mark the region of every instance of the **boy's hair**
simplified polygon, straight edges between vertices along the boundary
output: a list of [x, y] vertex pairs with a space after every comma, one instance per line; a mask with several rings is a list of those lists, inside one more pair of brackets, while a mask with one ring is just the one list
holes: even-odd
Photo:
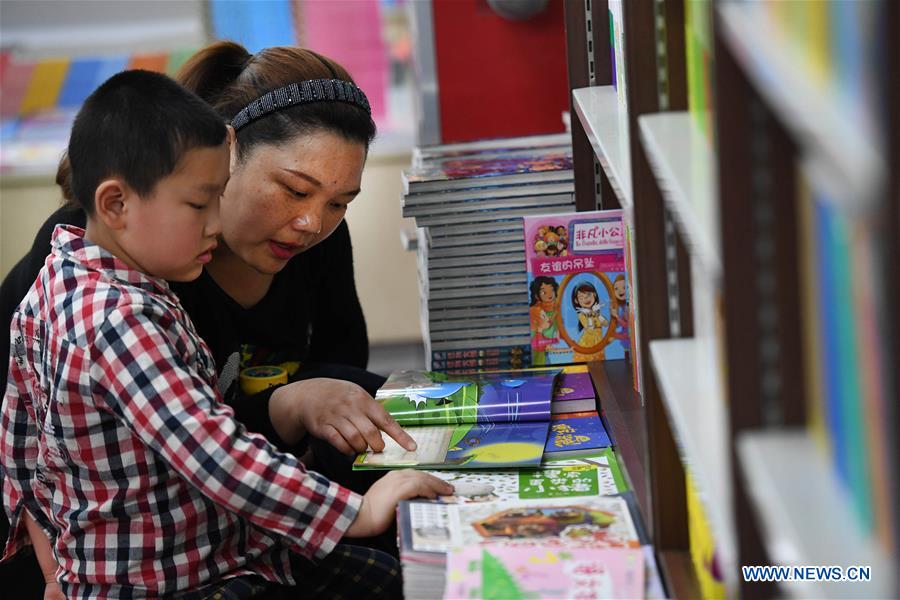
[[120, 177], [140, 196], [150, 195], [159, 180], [172, 173], [185, 152], [198, 147], [214, 147], [223, 143], [227, 134], [224, 121], [208, 104], [164, 74], [140, 70], [130, 70], [116, 74], [96, 89], [86, 100], [74, 121], [67, 152], [70, 168], [65, 178], [74, 200], [89, 216], [94, 214], [94, 198], [97, 187], [105, 178]]

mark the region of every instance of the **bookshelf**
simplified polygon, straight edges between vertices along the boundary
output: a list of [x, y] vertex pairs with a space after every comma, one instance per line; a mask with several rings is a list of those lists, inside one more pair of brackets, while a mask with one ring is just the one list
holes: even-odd
[[[893, 433], [900, 423], [896, 401], [900, 380], [895, 361], [900, 342], [900, 204], [900, 3], [875, 0], [868, 2], [621, 2], [625, 87], [608, 77], [572, 78], [572, 63], [601, 62], [616, 41], [601, 18], [614, 2], [567, 1], [575, 160], [588, 151], [595, 167], [593, 187], [576, 188], [579, 210], [625, 206], [634, 237], [641, 393], [629, 392], [611, 364], [591, 368], [606, 420], [649, 527], [669, 593], [674, 597], [897, 597], [900, 584], [897, 548], [900, 537], [899, 452]], [[859, 350], [858, 368], [835, 393], [821, 348], [838, 325], [816, 317], [823, 310], [815, 288], [842, 273], [852, 289], [836, 310], [846, 334]], [[873, 581], [867, 584], [762, 584], [741, 581], [740, 565], [872, 565]], [[836, 393], [857, 426], [873, 489], [863, 494], [852, 475], [840, 474], [839, 450], [817, 442], [829, 435], [821, 413], [836, 410], [825, 402]], [[708, 535], [715, 541], [715, 560], [723, 572], [718, 579], [695, 543]], [[706, 521], [699, 527], [683, 497], [697, 495]], [[589, 60], [573, 55], [586, 31], [603, 31], [604, 38], [587, 36]], [[835, 239], [820, 240], [823, 213], [838, 233]], [[593, 20], [593, 27], [572, 27], [578, 17]], [[838, 257], [833, 265], [819, 254], [825, 249]]]
[[804, 431], [760, 431], [741, 434], [737, 441], [742, 468], [755, 504], [759, 509], [764, 540], [773, 564], [794, 566], [823, 565], [853, 566], [862, 565], [871, 567], [872, 581], [861, 586], [840, 582], [831, 583], [807, 581], [785, 584], [786, 591], [795, 598], [886, 598], [893, 597], [891, 568], [887, 556], [861, 535], [851, 518], [835, 518], [835, 515], [851, 515], [850, 502], [811, 436]]
[[575, 110], [598, 161], [606, 174], [622, 208], [628, 211], [632, 205], [631, 174], [629, 150], [629, 134], [622, 109], [619, 104], [616, 90], [611, 86], [595, 86], [573, 90], [572, 94]]
[[709, 275], [717, 277], [721, 274], [721, 245], [718, 233], [718, 201], [716, 195], [717, 186], [709, 144], [686, 111], [642, 115], [639, 119], [641, 139], [666, 202], [668, 210], [678, 222], [679, 229], [684, 233], [691, 255], [698, 257], [700, 263]]

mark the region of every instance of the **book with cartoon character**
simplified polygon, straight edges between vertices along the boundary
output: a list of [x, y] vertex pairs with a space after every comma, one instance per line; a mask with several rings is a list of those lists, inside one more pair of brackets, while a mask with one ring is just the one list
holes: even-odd
[[525, 249], [528, 275], [532, 361], [533, 366], [552, 365], [624, 358], [629, 348], [627, 278], [624, 253], [625, 247], [624, 227], [621, 210], [600, 211], [524, 217]]
[[456, 375], [427, 371], [399, 371], [392, 374], [375, 396], [386, 409], [407, 431], [417, 443], [417, 451], [409, 452], [384, 433], [385, 449], [381, 452], [368, 451], [358, 456], [354, 464], [355, 469], [384, 469], [402, 467], [437, 468], [488, 468], [538, 466], [540, 462], [548, 431], [555, 380], [560, 370], [538, 371], [508, 371]]

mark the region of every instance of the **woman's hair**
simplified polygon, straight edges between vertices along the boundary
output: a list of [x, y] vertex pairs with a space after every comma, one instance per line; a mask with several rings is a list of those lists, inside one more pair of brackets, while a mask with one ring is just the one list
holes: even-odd
[[[228, 122], [243, 108], [267, 92], [295, 83], [315, 79], [338, 79], [353, 82], [349, 73], [337, 63], [311, 50], [284, 46], [266, 48], [252, 56], [241, 44], [229, 41], [218, 41], [195, 53], [182, 67], [176, 77], [177, 81], [204, 99]], [[276, 111], [252, 122], [237, 132], [239, 158], [245, 157], [250, 150], [259, 144], [280, 144], [300, 135], [320, 131], [335, 133], [350, 141], [361, 143], [368, 148], [377, 130], [370, 115], [360, 107], [343, 102], [324, 101], [298, 105]]]
[[94, 198], [97, 187], [105, 179], [116, 176], [121, 178], [141, 196], [151, 195], [158, 181], [172, 173], [185, 153], [199, 147], [216, 147], [226, 140], [225, 124], [219, 115], [197, 96], [165, 75], [151, 71], [132, 70], [118, 73], [99, 86], [85, 101], [75, 118], [68, 146], [65, 172], [57, 174], [57, 182], [64, 186], [69, 201], [76, 203], [90, 216], [94, 211]]
[[[267, 92], [291, 84], [313, 79], [339, 79], [352, 82], [350, 74], [337, 63], [311, 50], [285, 46], [268, 48], [251, 55], [242, 45], [229, 41], [219, 41], [199, 50], [183, 65], [175, 79], [206, 102], [227, 122], [246, 106]], [[279, 110], [254, 121], [237, 132], [239, 159], [244, 159], [255, 146], [262, 144], [281, 144], [299, 135], [325, 131], [337, 134], [350, 141], [361, 143], [368, 149], [376, 133], [376, 127], [370, 115], [360, 107], [343, 102], [325, 101], [298, 105]], [[70, 185], [70, 164], [67, 156], [63, 156], [58, 169], [56, 179], [65, 199], [71, 203], [74, 197]]]

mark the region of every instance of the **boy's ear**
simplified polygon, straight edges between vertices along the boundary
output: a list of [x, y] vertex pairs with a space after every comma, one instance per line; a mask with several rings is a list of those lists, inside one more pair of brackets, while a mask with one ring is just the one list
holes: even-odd
[[128, 199], [132, 196], [130, 189], [124, 181], [116, 178], [112, 178], [103, 181], [99, 184], [95, 192], [94, 202], [95, 216], [110, 229], [123, 229], [126, 223], [128, 204]]
[[238, 157], [236, 132], [231, 124], [226, 125], [228, 146], [230, 154], [229, 163], [229, 174], [233, 174], [237, 161], [237, 155]]

